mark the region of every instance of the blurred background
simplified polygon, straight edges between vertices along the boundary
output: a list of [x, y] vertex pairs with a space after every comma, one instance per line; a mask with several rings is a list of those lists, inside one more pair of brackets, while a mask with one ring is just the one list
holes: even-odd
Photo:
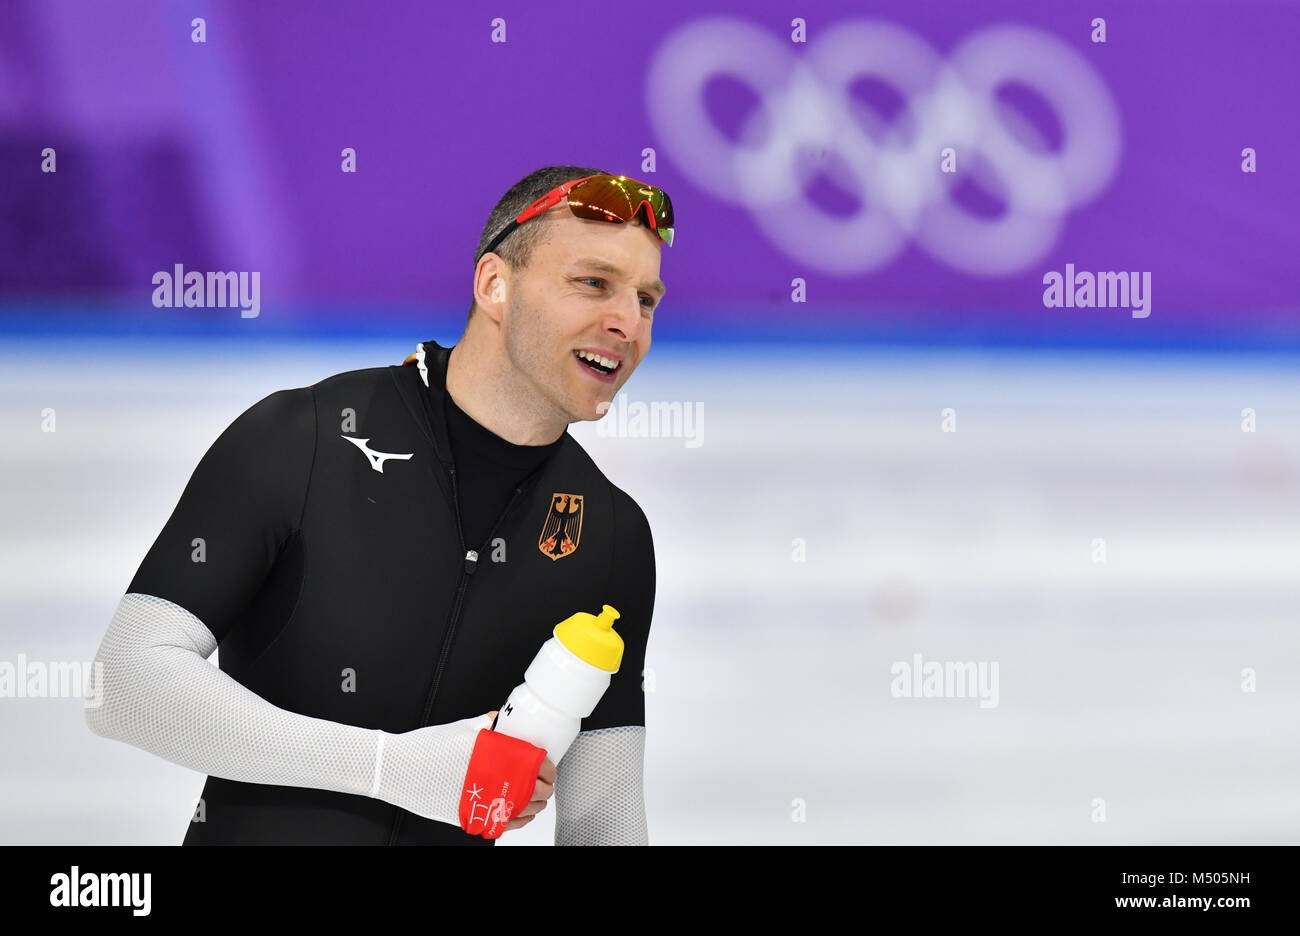
[[[659, 184], [673, 197], [679, 228], [661, 263], [669, 295], [656, 313], [653, 348], [606, 419], [569, 430], [650, 518], [659, 577], [647, 675], [646, 797], [651, 843], [1209, 843], [1300, 841], [1300, 312], [1296, 230], [1300, 8], [1291, 2], [908, 2], [788, 4], [666, 1], [627, 17], [604, 4], [506, 5], [12, 0], [0, 5], [0, 426], [0, 660], [91, 661], [119, 599], [207, 447], [234, 417], [268, 393], [351, 369], [398, 363], [424, 338], [452, 344], [463, 330], [478, 235], [494, 203], [516, 180], [547, 164], [594, 165]], [[79, 698], [0, 698], [0, 843], [180, 843], [204, 777], [86, 730]], [[257, 273], [258, 306], [157, 307], [154, 276], [176, 270]], [[1045, 277], [1132, 272], [1143, 296], [1108, 308], [1046, 305]], [[996, 673], [996, 693], [900, 696], [899, 668], [924, 661]], [[692, 419], [641, 435], [626, 414], [657, 403]], [[552, 810], [500, 844], [549, 844]]]

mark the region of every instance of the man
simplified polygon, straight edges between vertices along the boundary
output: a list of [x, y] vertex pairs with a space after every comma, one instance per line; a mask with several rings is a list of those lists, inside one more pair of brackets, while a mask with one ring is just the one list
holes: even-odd
[[[450, 350], [427, 340], [401, 365], [356, 370], [267, 396], [239, 416], [208, 450], [124, 595], [95, 660], [103, 665], [102, 704], [85, 709], [91, 729], [210, 775], [184, 843], [495, 844], [471, 818], [484, 770], [519, 771], [517, 811], [496, 810], [495, 833], [526, 825], [556, 791], [556, 844], [647, 844], [641, 777], [645, 729], [641, 677], [654, 600], [655, 564], [650, 528], [636, 501], [608, 481], [566, 429], [572, 421], [597, 419], [649, 350], [653, 310], [665, 292], [659, 274], [661, 243], [672, 239], [672, 203], [656, 187], [588, 168], [555, 165], [532, 173], [507, 191], [488, 218], [475, 257], [473, 298], [464, 335]], [[579, 611], [595, 612], [612, 604], [625, 648], [621, 666], [558, 768], [536, 747], [485, 729], [556, 623]], [[206, 662], [218, 646], [220, 670]]]

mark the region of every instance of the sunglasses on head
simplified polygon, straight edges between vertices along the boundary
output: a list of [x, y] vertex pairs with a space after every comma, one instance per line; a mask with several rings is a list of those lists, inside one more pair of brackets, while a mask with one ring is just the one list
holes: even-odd
[[674, 218], [671, 200], [664, 191], [655, 186], [626, 177], [605, 174], [580, 178], [561, 185], [531, 203], [492, 240], [479, 256], [492, 251], [519, 226], [565, 199], [574, 215], [583, 219], [622, 223], [630, 221], [644, 210], [648, 225], [668, 245], [672, 245], [674, 233]]

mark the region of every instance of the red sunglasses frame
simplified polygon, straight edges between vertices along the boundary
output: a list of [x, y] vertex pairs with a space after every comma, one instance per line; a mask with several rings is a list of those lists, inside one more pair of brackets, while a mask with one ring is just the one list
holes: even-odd
[[[479, 256], [491, 252], [517, 227], [537, 216], [566, 199], [570, 190], [582, 182], [603, 177], [609, 174], [596, 174], [566, 182], [537, 199], [523, 210], [516, 218], [499, 233]], [[643, 199], [634, 208], [631, 216], [634, 218], [644, 204], [650, 228], [658, 234], [659, 230], [654, 208], [647, 199]], [[625, 176], [609, 176], [618, 179], [626, 179], [644, 185], [651, 185]], [[671, 246], [671, 239], [664, 240]]]

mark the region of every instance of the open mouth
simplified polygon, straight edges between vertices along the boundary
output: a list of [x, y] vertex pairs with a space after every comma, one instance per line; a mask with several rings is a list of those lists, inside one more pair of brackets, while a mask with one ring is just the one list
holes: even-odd
[[614, 361], [590, 352], [575, 349], [574, 354], [577, 359], [587, 370], [603, 379], [610, 379], [614, 377], [621, 365], [621, 361]]

